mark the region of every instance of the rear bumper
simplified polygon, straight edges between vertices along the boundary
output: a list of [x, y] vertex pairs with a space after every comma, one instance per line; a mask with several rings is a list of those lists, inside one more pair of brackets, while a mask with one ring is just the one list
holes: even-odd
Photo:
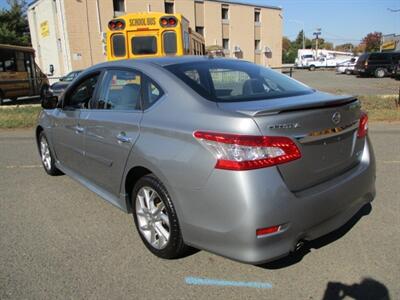
[[[375, 195], [375, 162], [371, 145], [367, 138], [361, 161], [357, 166], [345, 173], [333, 179], [295, 194], [288, 190], [276, 167], [250, 171], [232, 172], [220, 170], [215, 170], [210, 177], [206, 186], [199, 190], [190, 190], [178, 189], [174, 191], [174, 196], [182, 213], [181, 224], [183, 235], [185, 242], [195, 247], [207, 250], [232, 259], [248, 263], [257, 264], [273, 260], [283, 256], [294, 250], [299, 240], [312, 240], [335, 230], [347, 222], [360, 208], [374, 199]], [[277, 233], [261, 238], [256, 238], [256, 229], [283, 224], [285, 229]]]

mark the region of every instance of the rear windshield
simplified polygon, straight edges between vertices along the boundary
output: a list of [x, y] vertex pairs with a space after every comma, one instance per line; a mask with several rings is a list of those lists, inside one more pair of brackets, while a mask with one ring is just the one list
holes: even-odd
[[132, 45], [131, 44], [132, 52], [134, 55], [141, 55], [156, 54], [157, 52], [157, 44], [156, 37], [154, 36], [143, 36], [139, 37], [133, 37], [131, 41]]
[[295, 96], [314, 92], [311, 88], [296, 81], [287, 76], [266, 68], [248, 62], [232, 60], [211, 60], [179, 64], [165, 66], [165, 68], [174, 74], [200, 95], [210, 100], [217, 102], [237, 102]]

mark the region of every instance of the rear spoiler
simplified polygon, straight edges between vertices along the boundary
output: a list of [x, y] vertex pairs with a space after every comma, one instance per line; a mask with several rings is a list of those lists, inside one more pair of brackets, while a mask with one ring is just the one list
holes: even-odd
[[256, 111], [252, 111], [240, 110], [241, 113], [254, 117], [268, 115], [273, 115], [288, 112], [305, 110], [316, 109], [330, 108], [340, 106], [347, 104], [353, 103], [358, 106], [360, 105], [359, 101], [358, 101], [357, 97], [346, 97], [342, 98], [337, 98], [330, 100], [312, 102], [314, 101], [307, 102], [291, 103], [286, 104], [283, 102], [279, 105], [271, 105], [271, 107]]

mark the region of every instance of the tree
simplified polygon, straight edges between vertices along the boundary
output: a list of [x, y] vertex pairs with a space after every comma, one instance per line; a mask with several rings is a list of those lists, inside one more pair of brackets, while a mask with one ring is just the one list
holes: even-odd
[[283, 37], [282, 40], [282, 57], [283, 63], [293, 63], [295, 59], [297, 56], [297, 52], [298, 48], [296, 47], [295, 42], [291, 42], [287, 37]]
[[282, 50], [283, 52], [287, 52], [290, 48], [291, 46], [291, 42], [288, 38], [284, 36], [282, 39]]
[[374, 33], [369, 33], [363, 38], [362, 43], [366, 44], [365, 45], [365, 51], [369, 52], [378, 51], [380, 50], [382, 35], [382, 33], [380, 32], [372, 32]]
[[[303, 34], [305, 37], [303, 30], [300, 30], [300, 31], [297, 36], [295, 40], [294, 42], [293, 40], [294, 45], [299, 49], [302, 49], [303, 47]], [[312, 41], [306, 37], [305, 38], [305, 49], [311, 49], [312, 47]]]
[[337, 45], [335, 48], [336, 51], [354, 51], [352, 50], [356, 47], [351, 43], [344, 43], [346, 44]]
[[365, 52], [366, 50], [366, 45], [364, 43], [360, 43], [360, 44], [354, 47], [353, 49], [353, 53], [356, 55], [358, 55]]
[[0, 9], [0, 44], [8, 44], [26, 46], [31, 46], [29, 27], [26, 14], [27, 9], [27, 5], [25, 0], [6, 0], [10, 7], [7, 9]]
[[294, 42], [296, 46], [300, 49], [303, 48], [303, 37], [305, 40], [304, 32], [302, 29], [298, 34], [295, 41]]

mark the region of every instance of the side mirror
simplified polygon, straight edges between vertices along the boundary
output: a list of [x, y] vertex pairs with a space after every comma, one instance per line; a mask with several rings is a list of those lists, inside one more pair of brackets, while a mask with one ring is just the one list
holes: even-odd
[[53, 109], [57, 107], [58, 101], [58, 97], [56, 96], [54, 96], [50, 95], [52, 96], [47, 96], [43, 97], [41, 104], [42, 108], [45, 109]]

